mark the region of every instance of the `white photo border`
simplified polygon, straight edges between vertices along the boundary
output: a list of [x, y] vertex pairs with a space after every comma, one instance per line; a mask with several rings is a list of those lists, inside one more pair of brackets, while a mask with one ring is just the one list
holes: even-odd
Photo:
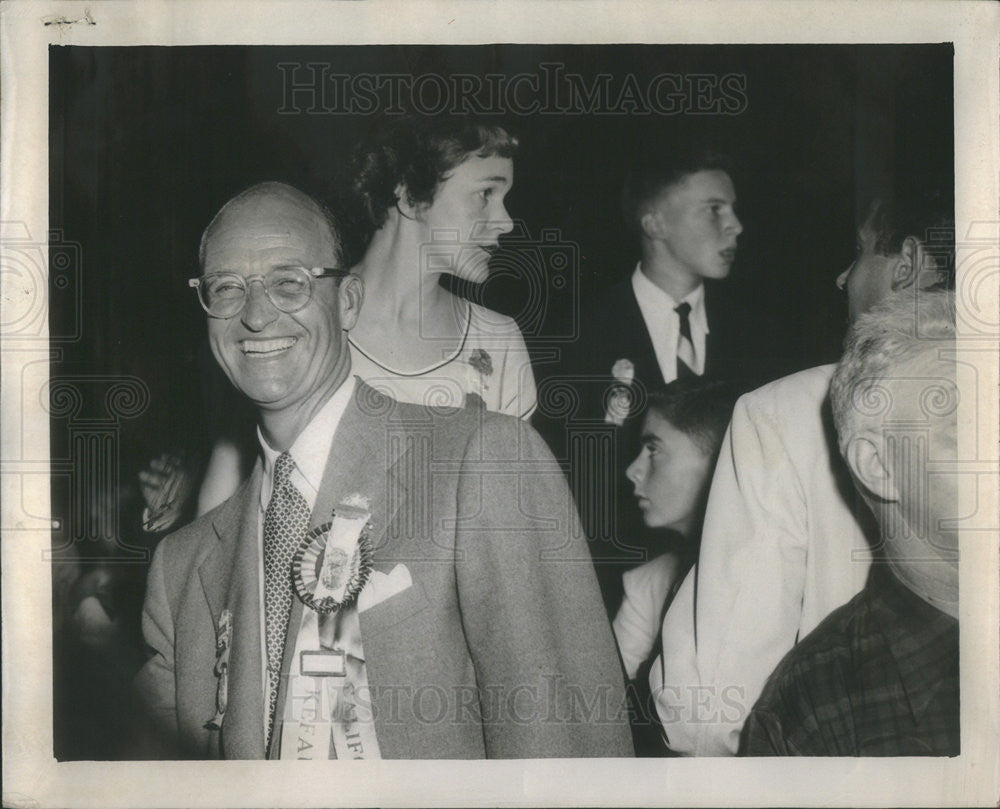
[[[1000, 696], [998, 629], [1000, 550], [997, 543], [965, 544], [961, 564], [962, 755], [955, 759], [761, 760], [672, 759], [313, 763], [285, 762], [56, 762], [52, 755], [51, 581], [48, 566], [39, 563], [49, 546], [48, 415], [37, 402], [47, 378], [48, 346], [46, 332], [35, 341], [2, 342], [3, 716], [4, 806], [201, 806], [738, 805], [995, 805], [999, 794]], [[975, 255], [980, 310], [999, 311], [998, 187], [1000, 12], [993, 2], [760, 2], [664, 3], [648, 0], [626, 3], [553, 0], [498, 2], [206, 2], [154, 0], [150, 2], [34, 2], [11, 0], [2, 4], [2, 222], [24, 222], [30, 234], [45, 235], [48, 228], [48, 45], [348, 44], [615, 43], [955, 43], [956, 254], [961, 315], [964, 269]], [[984, 334], [966, 344], [981, 387], [991, 398], [961, 402], [960, 429], [977, 429], [982, 463], [978, 486], [963, 490], [962, 512], [997, 516], [997, 334]], [[0, 306], [34, 305], [5, 299]], [[45, 289], [25, 293], [44, 298]]]

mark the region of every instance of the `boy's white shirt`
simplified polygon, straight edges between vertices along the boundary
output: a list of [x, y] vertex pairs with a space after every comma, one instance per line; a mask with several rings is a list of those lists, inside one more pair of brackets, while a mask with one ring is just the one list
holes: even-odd
[[675, 309], [680, 303], [687, 302], [691, 307], [689, 321], [695, 354], [693, 371], [699, 375], [704, 373], [706, 354], [706, 345], [709, 328], [705, 306], [705, 292], [703, 283], [680, 301], [676, 301], [667, 293], [654, 284], [641, 270], [641, 261], [632, 274], [632, 287], [641, 313], [645, 322], [664, 381], [668, 383], [677, 378], [677, 350], [680, 333], [680, 321]]

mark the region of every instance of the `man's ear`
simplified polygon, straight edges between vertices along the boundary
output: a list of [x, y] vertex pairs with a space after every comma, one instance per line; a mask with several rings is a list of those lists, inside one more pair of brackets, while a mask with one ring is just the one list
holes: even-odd
[[340, 325], [344, 331], [348, 331], [354, 327], [360, 312], [364, 298], [364, 282], [358, 275], [351, 273], [340, 279], [338, 290]]
[[883, 502], [896, 502], [899, 498], [897, 487], [892, 475], [880, 454], [878, 446], [870, 435], [856, 435], [850, 439], [845, 452], [845, 458], [856, 481], [861, 484], [872, 499]]
[[660, 219], [656, 211], [651, 210], [643, 214], [640, 220], [641, 229], [647, 238], [654, 239], [660, 235], [661, 225]]
[[891, 288], [894, 291], [912, 286], [917, 279], [924, 256], [920, 240], [912, 236], [907, 236], [903, 241], [900, 252], [897, 257], [892, 269]]

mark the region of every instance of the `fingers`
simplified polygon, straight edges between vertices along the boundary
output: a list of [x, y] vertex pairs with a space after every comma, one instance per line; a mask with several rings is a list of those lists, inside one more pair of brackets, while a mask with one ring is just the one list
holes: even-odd
[[179, 515], [175, 512], [165, 511], [152, 516], [143, 526], [146, 531], [150, 533], [161, 533], [167, 531], [176, 521]]
[[161, 472], [154, 472], [146, 470], [141, 470], [138, 476], [140, 483], [144, 488], [154, 489], [158, 489], [164, 485], [168, 477]]
[[177, 478], [183, 475], [182, 457], [177, 454], [163, 453], [157, 457], [151, 460], [146, 468], [138, 473], [138, 477], [143, 498], [150, 511], [155, 514], [168, 506], [174, 497], [178, 482]]
[[182, 466], [183, 458], [180, 454], [163, 453], [159, 456], [151, 460], [147, 468], [151, 471], [161, 473], [165, 475]]
[[185, 464], [185, 454], [181, 452], [165, 452], [152, 459], [144, 470], [140, 471], [138, 477], [143, 498], [147, 506], [148, 517], [144, 524], [145, 530], [153, 532], [165, 531], [179, 519], [188, 495], [195, 489], [193, 476]]

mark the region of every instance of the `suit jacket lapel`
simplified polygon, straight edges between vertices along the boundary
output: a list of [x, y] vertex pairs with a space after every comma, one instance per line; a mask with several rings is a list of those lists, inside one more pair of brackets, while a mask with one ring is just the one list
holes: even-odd
[[385, 416], [393, 402], [359, 381], [353, 398], [346, 408], [335, 434], [310, 524], [312, 529], [328, 522], [336, 506], [352, 494], [359, 494], [368, 499], [372, 516], [369, 538], [375, 551], [375, 565], [378, 570], [380, 557], [378, 550], [385, 545], [384, 534], [400, 504], [395, 468], [408, 451], [407, 447], [389, 457], [393, 434], [401, 432], [393, 427]]
[[262, 673], [260, 622], [258, 531], [259, 497], [262, 471], [259, 460], [249, 479], [231, 500], [221, 508], [213, 522], [219, 544], [199, 567], [199, 576], [217, 629], [222, 610], [228, 609], [232, 615], [233, 627], [229, 661], [227, 710], [222, 724], [221, 741], [225, 758], [244, 759], [263, 758], [264, 749]]
[[635, 353], [635, 357], [630, 357], [635, 365], [636, 377], [649, 390], [662, 386], [664, 382], [663, 375], [657, 360], [651, 337], [637, 300], [630, 279], [627, 285], [627, 293], [624, 297], [623, 306], [623, 325], [627, 329], [625, 333], [627, 344]]
[[716, 347], [721, 334], [720, 329], [724, 328], [726, 324], [716, 311], [718, 309], [716, 297], [712, 292], [711, 288], [706, 284], [705, 291], [705, 308], [709, 331], [706, 335], [705, 348], [704, 376], [709, 377], [717, 374], [718, 357]]

